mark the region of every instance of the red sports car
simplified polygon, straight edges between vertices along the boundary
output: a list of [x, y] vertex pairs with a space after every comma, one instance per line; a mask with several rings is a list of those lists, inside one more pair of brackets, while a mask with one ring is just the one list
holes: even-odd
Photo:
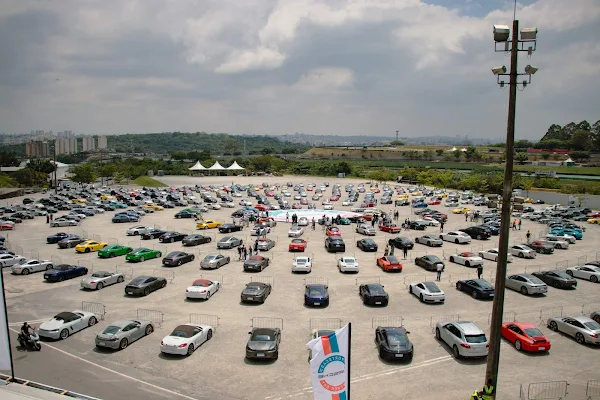
[[393, 224], [379, 224], [378, 226], [380, 230], [384, 232], [397, 233], [401, 232], [401, 228]]
[[399, 260], [394, 256], [385, 256], [377, 259], [377, 265], [385, 271], [396, 271], [401, 272], [403, 267]]
[[593, 213], [588, 213], [586, 216], [590, 218], [599, 218], [600, 216], [600, 212], [591, 212]]
[[442, 202], [438, 199], [433, 199], [429, 201], [426, 203], [429, 205], [440, 205], [441, 203]]
[[326, 235], [329, 236], [341, 236], [341, 233], [338, 227], [334, 226], [331, 226], [326, 229]]
[[551, 345], [547, 337], [544, 336], [533, 324], [526, 322], [506, 322], [502, 323], [501, 336], [513, 344], [517, 350], [531, 352], [546, 352], [550, 350]]
[[306, 248], [307, 244], [307, 241], [303, 239], [298, 238], [294, 238], [289, 245], [289, 251], [297, 251], [304, 252]]
[[1, 224], [0, 225], [0, 231], [10, 230], [14, 230], [14, 226], [9, 224], [3, 223]]
[[273, 197], [275, 196], [275, 192], [273, 191], [266, 191], [265, 194], [267, 197]]
[[254, 207], [254, 208], [260, 211], [266, 211], [270, 210], [270, 207], [267, 206], [263, 204], [259, 204]]
[[340, 197], [340, 196], [335, 195], [331, 195], [329, 200], [332, 201], [338, 201]]
[[293, 203], [292, 205], [292, 209], [302, 209], [302, 205], [299, 203]]

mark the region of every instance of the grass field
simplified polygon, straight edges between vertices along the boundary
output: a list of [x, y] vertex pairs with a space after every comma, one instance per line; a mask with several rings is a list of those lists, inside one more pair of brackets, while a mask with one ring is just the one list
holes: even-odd
[[165, 187], [169, 186], [157, 180], [147, 176], [139, 176], [139, 177], [129, 183], [141, 186], [152, 187]]

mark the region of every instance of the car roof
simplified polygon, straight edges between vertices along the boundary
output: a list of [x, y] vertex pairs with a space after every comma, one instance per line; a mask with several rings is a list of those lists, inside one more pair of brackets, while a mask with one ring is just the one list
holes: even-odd
[[575, 320], [581, 323], [585, 323], [594, 322], [591, 318], [583, 316], [575, 316], [573, 317], [569, 316], [565, 318], [570, 318]]
[[136, 321], [124, 319], [120, 320], [118, 320], [113, 322], [108, 325], [111, 326], [117, 326], [121, 328], [122, 328], [131, 323], [136, 322]]
[[475, 323], [467, 321], [455, 321], [457, 322], [452, 322], [461, 330], [462, 330], [465, 335], [483, 334], [484, 333]]

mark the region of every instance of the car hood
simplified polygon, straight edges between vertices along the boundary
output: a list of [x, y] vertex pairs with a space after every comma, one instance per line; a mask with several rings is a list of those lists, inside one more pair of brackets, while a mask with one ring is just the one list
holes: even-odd
[[248, 260], [243, 263], [246, 265], [257, 265], [261, 263], [263, 261], [255, 260]]
[[60, 320], [58, 320], [52, 319], [52, 320], [42, 323], [39, 327], [40, 329], [47, 330], [53, 330], [61, 328], [64, 324], [64, 322]]
[[64, 273], [68, 272], [67, 271], [57, 270], [51, 269], [44, 272], [45, 277], [46, 276], [58, 275]]
[[105, 279], [106, 278], [96, 277], [87, 277], [82, 280], [82, 283], [86, 283], [88, 284], [92, 282], [99, 282]]
[[189, 342], [191, 338], [184, 338], [176, 336], [167, 336], [162, 339], [162, 342], [165, 344], [163, 345], [177, 346], [181, 344], [187, 343]]
[[274, 346], [275, 342], [269, 341], [248, 341], [248, 348], [252, 350], [259, 351], [263, 350], [264, 351], [268, 350], [273, 346]]
[[262, 292], [261, 290], [253, 289], [244, 289], [242, 292], [242, 294], [247, 295], [258, 295]]

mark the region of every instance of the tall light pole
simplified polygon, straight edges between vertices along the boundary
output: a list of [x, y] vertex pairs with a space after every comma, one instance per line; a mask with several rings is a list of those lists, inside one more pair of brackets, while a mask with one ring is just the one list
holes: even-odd
[[[509, 76], [509, 103], [506, 142], [506, 155], [502, 199], [501, 224], [493, 306], [492, 313], [490, 339], [485, 381], [492, 380], [492, 385], [497, 388], [497, 383], [499, 364], [505, 288], [505, 281], [507, 269], [507, 265], [511, 211], [511, 204], [513, 176], [515, 119], [516, 111], [516, 95], [519, 84], [524, 88], [531, 82], [531, 77], [538, 69], [528, 64], [524, 73], [518, 73], [518, 53], [524, 51], [531, 55], [536, 49], [537, 28], [526, 28], [521, 30], [521, 37], [519, 41], [519, 21], [514, 19], [512, 29], [512, 41], [508, 41], [510, 34], [509, 26], [501, 25], [494, 25], [495, 52], [511, 52], [510, 72], [506, 74], [506, 66], [495, 67], [491, 70], [497, 77], [497, 82], [502, 89], [506, 84], [500, 77]], [[518, 78], [525, 75], [528, 79], [518, 82]], [[496, 391], [491, 396], [496, 399]]]

